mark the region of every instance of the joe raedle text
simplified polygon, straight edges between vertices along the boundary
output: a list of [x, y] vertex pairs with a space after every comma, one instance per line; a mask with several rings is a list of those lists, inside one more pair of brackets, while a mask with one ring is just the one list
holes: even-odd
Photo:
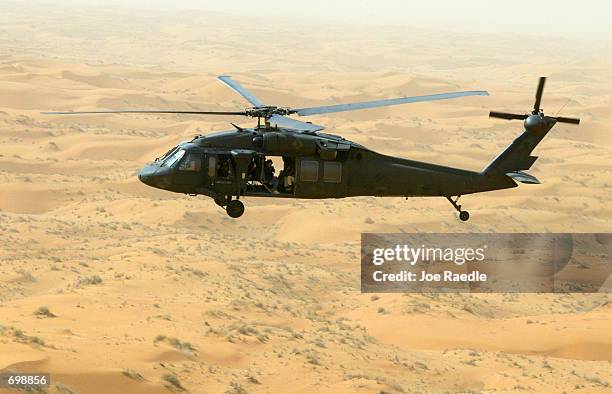
[[382, 271], [378, 270], [373, 272], [373, 280], [376, 282], [432, 282], [486, 282], [488, 278], [486, 274], [476, 270], [469, 273], [457, 273], [447, 270], [440, 273], [430, 273], [426, 271], [414, 272], [405, 270], [394, 273], [385, 273]]

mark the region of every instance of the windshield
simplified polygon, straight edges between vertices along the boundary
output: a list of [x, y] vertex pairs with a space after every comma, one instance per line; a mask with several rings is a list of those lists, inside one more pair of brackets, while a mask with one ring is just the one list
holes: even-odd
[[162, 161], [174, 152], [178, 147], [177, 145], [169, 150], [163, 155], [155, 160], [156, 161]]
[[174, 153], [168, 158], [163, 162], [162, 167], [170, 167], [175, 163], [182, 158], [185, 153], [185, 149], [180, 149]]

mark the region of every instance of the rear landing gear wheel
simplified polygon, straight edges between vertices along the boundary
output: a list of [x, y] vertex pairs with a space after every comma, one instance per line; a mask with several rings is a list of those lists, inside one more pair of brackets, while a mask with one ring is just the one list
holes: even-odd
[[230, 217], [235, 218], [242, 216], [245, 210], [244, 204], [241, 201], [237, 200], [232, 200], [227, 203], [226, 210], [227, 213]]
[[470, 216], [468, 211], [462, 211], [461, 209], [461, 205], [458, 204], [458, 201], [461, 196], [457, 196], [457, 197], [454, 201], [451, 197], [447, 196], [446, 197], [446, 198], [453, 206], [459, 213], [459, 217], [461, 221], [465, 221], [464, 222], [468, 220]]

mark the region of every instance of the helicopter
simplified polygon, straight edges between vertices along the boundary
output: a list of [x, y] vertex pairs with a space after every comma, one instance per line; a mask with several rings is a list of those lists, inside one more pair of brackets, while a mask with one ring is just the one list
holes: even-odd
[[[524, 121], [524, 131], [488, 165], [480, 172], [444, 166], [381, 154], [340, 136], [322, 132], [323, 126], [290, 118], [289, 115], [308, 116], [470, 96], [489, 96], [487, 91], [466, 91], [305, 108], [276, 107], [265, 104], [230, 76], [222, 75], [218, 79], [253, 105], [242, 111], [127, 110], [48, 112], [43, 114], [62, 115], [112, 114], [170, 114], [243, 116], [257, 119], [257, 125], [248, 129], [232, 123], [234, 129], [196, 136], [175, 146], [140, 170], [138, 178], [148, 186], [179, 193], [209, 196], [233, 218], [239, 218], [246, 210], [241, 197], [255, 197], [318, 199], [363, 196], [392, 197], [445, 197], [459, 214], [460, 221], [467, 221], [471, 215], [457, 203], [462, 195], [518, 187], [517, 183], [538, 184], [540, 180], [524, 171], [530, 169], [537, 157], [531, 155], [532, 151], [556, 123], [579, 124], [580, 119], [546, 116], [540, 106], [547, 77], [540, 77], [533, 109], [529, 113], [521, 114], [490, 111], [489, 117]], [[283, 168], [277, 175], [272, 157], [283, 160]]]

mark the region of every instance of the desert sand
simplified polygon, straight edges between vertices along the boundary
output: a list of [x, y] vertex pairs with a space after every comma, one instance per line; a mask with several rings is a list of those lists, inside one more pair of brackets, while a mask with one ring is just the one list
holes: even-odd
[[[590, 41], [530, 37], [484, 36], [394, 27], [372, 29], [247, 18], [207, 12], [134, 12], [126, 9], [58, 8], [3, 2], [0, 23], [0, 369], [52, 373], [51, 393], [274, 392], [610, 392], [612, 352], [612, 307], [609, 294], [459, 294], [437, 295], [360, 294], [359, 285], [359, 241], [361, 232], [610, 232], [612, 221], [612, 52], [611, 37]], [[541, 157], [530, 171], [544, 183], [461, 198], [473, 216], [468, 223], [460, 222], [448, 202], [441, 198], [357, 198], [318, 201], [246, 199], [246, 215], [233, 221], [208, 198], [179, 195], [150, 188], [137, 181], [138, 169], [180, 141], [216, 130], [230, 129], [229, 121], [250, 127], [246, 119], [155, 115], [66, 117], [42, 116], [40, 111], [133, 108], [186, 109], [242, 109], [248, 105], [214, 78], [226, 72], [232, 75], [270, 105], [305, 106], [460, 90], [487, 89], [491, 96], [330, 115], [308, 119], [379, 152], [479, 171], [521, 132], [521, 123], [488, 119], [488, 110], [529, 111], [539, 75], [549, 76], [542, 107], [548, 112], [583, 118], [580, 127], [559, 124], [535, 151]]]

